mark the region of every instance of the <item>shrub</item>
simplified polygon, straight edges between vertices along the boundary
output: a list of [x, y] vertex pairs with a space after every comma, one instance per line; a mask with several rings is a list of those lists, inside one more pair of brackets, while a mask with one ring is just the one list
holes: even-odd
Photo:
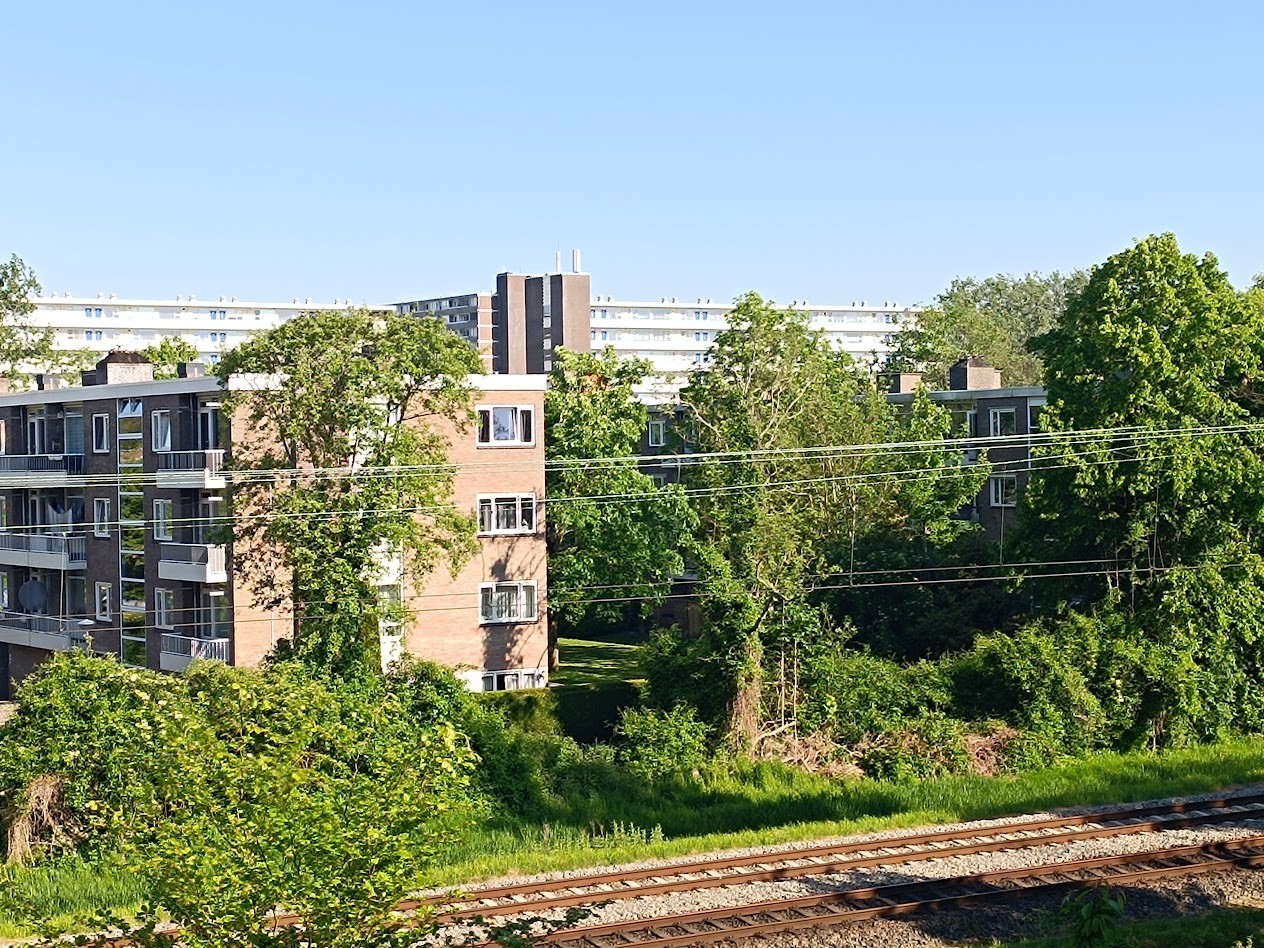
[[618, 749], [618, 759], [630, 771], [649, 780], [659, 779], [672, 774], [687, 773], [701, 769], [708, 761], [707, 744], [711, 727], [699, 720], [693, 708], [686, 705], [678, 705], [669, 711], [629, 707], [624, 710], [616, 732], [621, 742]]
[[969, 773], [972, 768], [972, 758], [967, 747], [964, 724], [937, 712], [928, 712], [903, 723], [900, 727], [881, 732], [863, 741], [856, 749], [862, 769], [873, 779], [906, 780]]

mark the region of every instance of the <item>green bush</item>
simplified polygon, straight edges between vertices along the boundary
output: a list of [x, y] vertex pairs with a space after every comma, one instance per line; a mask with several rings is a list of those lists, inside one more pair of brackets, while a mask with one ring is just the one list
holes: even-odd
[[965, 742], [965, 729], [963, 724], [938, 712], [927, 712], [892, 729], [883, 731], [866, 739], [857, 748], [860, 766], [870, 778], [898, 781], [964, 774], [971, 772], [971, 758]]
[[708, 761], [707, 744], [711, 729], [706, 723], [699, 721], [693, 707], [678, 705], [669, 711], [629, 707], [625, 709], [617, 729], [619, 739], [618, 760], [631, 772], [646, 779], [655, 780], [674, 774], [686, 774], [702, 769]]

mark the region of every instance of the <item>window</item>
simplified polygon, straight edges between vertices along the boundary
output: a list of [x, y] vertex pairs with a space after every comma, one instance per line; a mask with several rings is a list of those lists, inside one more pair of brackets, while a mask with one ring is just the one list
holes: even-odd
[[989, 410], [991, 436], [998, 437], [1016, 434], [1016, 412], [1014, 408], [994, 409]]
[[1028, 412], [1028, 433], [1033, 434], [1040, 432], [1040, 419], [1045, 407], [1044, 405], [1029, 405]]
[[168, 499], [159, 499], [153, 501], [153, 533], [156, 540], [172, 540], [171, 526], [173, 511], [173, 501]]
[[667, 476], [663, 474], [653, 474], [651, 476], [656, 487], [660, 489], [665, 488], [668, 483]]
[[977, 411], [974, 409], [968, 409], [965, 414], [965, 430], [966, 436], [971, 437], [976, 436], [976, 425]]
[[155, 625], [160, 628], [169, 629], [174, 628], [174, 595], [172, 589], [155, 588]]
[[111, 584], [97, 582], [95, 586], [95, 616], [98, 621], [110, 621], [112, 617], [111, 598]]
[[648, 443], [650, 447], [661, 447], [666, 445], [666, 421], [662, 420], [653, 420], [648, 423]]
[[519, 534], [532, 533], [535, 528], [535, 494], [514, 494], [512, 495], [482, 495], [478, 499], [479, 534]]
[[478, 408], [478, 445], [529, 445], [534, 443], [534, 432], [533, 427], [534, 409], [530, 407], [506, 406], [491, 406]]
[[536, 582], [493, 583], [480, 584], [480, 623], [492, 623], [535, 621], [538, 617], [536, 599]]
[[10, 606], [9, 585], [9, 573], [6, 571], [0, 574], [0, 607], [7, 610]]
[[93, 414], [92, 419], [93, 441], [93, 453], [109, 453], [111, 449], [110, 438], [110, 414]]
[[152, 450], [162, 452], [171, 451], [171, 439], [172, 435], [170, 410], [154, 410], [151, 414], [152, 438]]
[[95, 498], [93, 502], [94, 522], [94, 535], [107, 538], [110, 534], [110, 501], [106, 498]]
[[0, 530], [7, 530], [8, 526], [8, 512], [7, 501], [3, 499], [0, 499]]
[[1016, 507], [1017, 495], [1017, 475], [996, 475], [989, 479], [991, 507]]

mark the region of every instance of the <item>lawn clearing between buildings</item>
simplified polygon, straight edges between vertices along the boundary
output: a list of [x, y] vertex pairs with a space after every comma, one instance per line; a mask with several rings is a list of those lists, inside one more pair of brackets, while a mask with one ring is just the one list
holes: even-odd
[[639, 666], [640, 646], [626, 643], [568, 638], [558, 638], [559, 666], [551, 677], [552, 683], [564, 686], [597, 684], [615, 681], [632, 681], [644, 678]]

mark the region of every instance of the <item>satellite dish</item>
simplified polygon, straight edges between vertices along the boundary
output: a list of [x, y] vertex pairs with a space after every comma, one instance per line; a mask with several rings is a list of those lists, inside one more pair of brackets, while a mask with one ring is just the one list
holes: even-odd
[[37, 613], [44, 608], [48, 600], [48, 594], [44, 585], [39, 581], [32, 579], [22, 584], [18, 591], [18, 601], [27, 613]]

